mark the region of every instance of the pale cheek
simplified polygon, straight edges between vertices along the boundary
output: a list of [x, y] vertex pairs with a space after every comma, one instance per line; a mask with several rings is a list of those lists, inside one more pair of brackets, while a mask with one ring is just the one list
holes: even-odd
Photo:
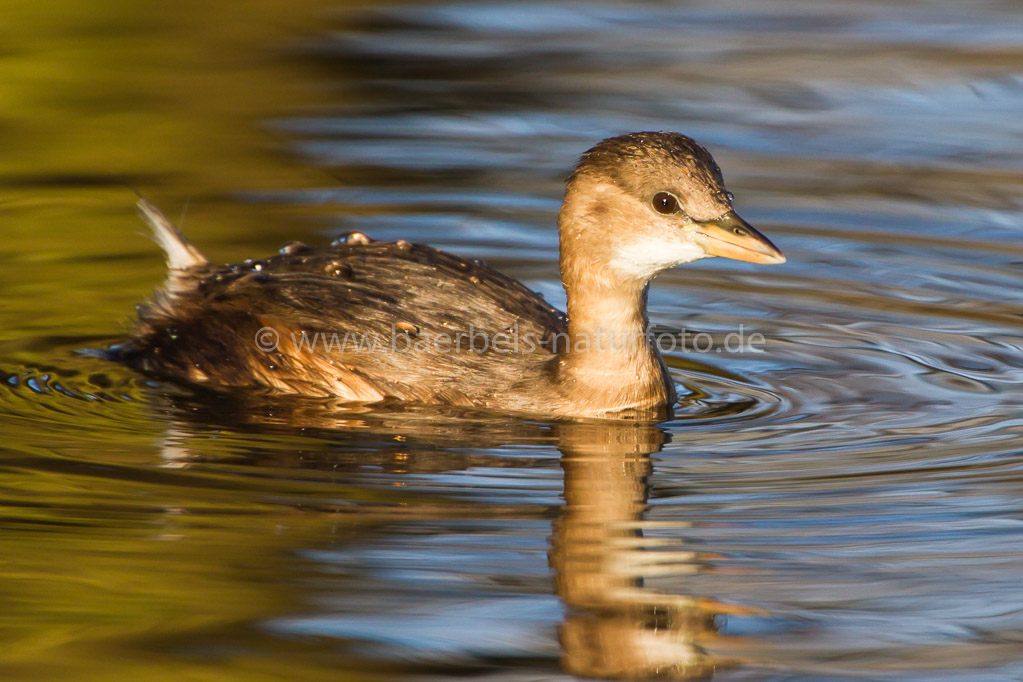
[[610, 263], [611, 267], [621, 272], [634, 277], [649, 278], [663, 270], [677, 265], [694, 261], [708, 256], [699, 245], [687, 240], [675, 239], [648, 239], [621, 245], [615, 253]]

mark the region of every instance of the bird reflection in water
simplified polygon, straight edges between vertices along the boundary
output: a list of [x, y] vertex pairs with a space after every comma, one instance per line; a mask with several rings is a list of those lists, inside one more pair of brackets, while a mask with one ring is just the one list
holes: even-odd
[[[686, 548], [675, 531], [686, 527], [679, 522], [663, 523], [644, 521], [653, 466], [650, 455], [661, 451], [667, 435], [654, 424], [627, 421], [541, 422], [518, 420], [495, 421], [490, 417], [453, 418], [435, 408], [422, 409], [400, 406], [393, 412], [349, 406], [335, 410], [317, 409], [306, 401], [278, 403], [270, 411], [235, 409], [227, 420], [262, 432], [301, 429], [305, 436], [322, 430], [355, 442], [355, 447], [314, 453], [304, 449], [301, 461], [286, 461], [282, 452], [254, 451], [250, 463], [276, 466], [327, 467], [334, 471], [356, 470], [370, 463], [393, 474], [447, 472], [484, 466], [530, 466], [521, 457], [512, 461], [484, 454], [485, 449], [508, 445], [556, 446], [562, 453], [565, 504], [553, 525], [549, 555], [556, 592], [567, 608], [559, 629], [563, 669], [572, 674], [590, 678], [699, 680], [711, 678], [716, 668], [736, 662], [706, 651], [708, 641], [722, 643], [715, 627], [724, 614], [750, 614], [755, 610], [678, 593], [659, 592], [643, 583], [650, 579], [684, 587], [685, 576], [697, 573], [707, 559]], [[174, 423], [164, 453], [167, 467], [187, 466], [203, 457], [180, 445], [192, 431], [185, 422]], [[660, 537], [644, 537], [644, 532], [655, 528], [669, 531]], [[201, 413], [189, 408], [190, 422]]]
[[567, 672], [580, 676], [615, 679], [641, 679], [650, 678], [684, 680], [709, 679], [721, 662], [703, 650], [700, 642], [714, 635], [716, 617], [724, 611], [743, 611], [707, 600], [660, 592], [644, 586], [645, 577], [681, 578], [698, 570], [699, 557], [675, 539], [645, 538], [642, 531], [657, 525], [643, 520], [649, 491], [648, 478], [653, 470], [650, 454], [660, 451], [665, 435], [659, 428], [646, 424], [621, 422], [562, 424], [559, 432], [565, 483], [565, 507], [561, 518], [554, 523], [550, 555], [558, 595], [569, 609], [560, 631], [563, 665]]

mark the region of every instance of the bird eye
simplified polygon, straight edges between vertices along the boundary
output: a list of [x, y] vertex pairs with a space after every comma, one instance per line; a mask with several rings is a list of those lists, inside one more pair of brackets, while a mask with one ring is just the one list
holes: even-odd
[[668, 192], [659, 192], [653, 197], [652, 204], [655, 210], [660, 213], [666, 215], [670, 215], [679, 212], [680, 208], [678, 200], [674, 195]]

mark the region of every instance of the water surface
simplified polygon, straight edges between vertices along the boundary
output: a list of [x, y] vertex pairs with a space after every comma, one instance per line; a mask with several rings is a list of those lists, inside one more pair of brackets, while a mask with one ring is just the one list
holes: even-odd
[[[1023, 678], [1023, 287], [1023, 123], [1023, 9], [1010, 2], [624, 2], [339, 4], [308, 0], [298, 5], [192, 3], [174, 11], [106, 3], [14, 7], [0, 58], [0, 185], [0, 433], [0, 677], [22, 680], [131, 678], [216, 680], [706, 678], [730, 681], [959, 680], [1006, 682]], [[222, 263], [270, 253], [290, 238], [320, 244], [347, 230], [430, 243], [495, 265], [563, 306], [553, 226], [565, 176], [579, 153], [604, 136], [640, 129], [672, 129], [692, 134], [715, 153], [742, 214], [783, 248], [789, 263], [766, 268], [716, 259], [665, 273], [650, 291], [652, 322], [713, 339], [709, 351], [668, 355], [681, 398], [675, 420], [661, 425], [567, 423], [430, 408], [347, 409], [317, 401], [210, 398], [144, 379], [77, 351], [117, 342], [129, 327], [134, 308], [163, 278], [161, 258], [133, 214], [130, 183], [172, 214], [210, 257]], [[725, 352], [729, 333], [763, 334], [763, 352]]]

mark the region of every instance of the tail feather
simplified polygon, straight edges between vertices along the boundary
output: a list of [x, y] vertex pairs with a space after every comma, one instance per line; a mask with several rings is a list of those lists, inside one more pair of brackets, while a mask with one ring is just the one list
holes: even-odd
[[141, 197], [136, 204], [140, 214], [152, 230], [155, 240], [164, 251], [166, 255], [168, 267], [172, 270], [186, 270], [207, 265], [208, 261], [174, 225], [153, 205]]
[[165, 252], [169, 273], [162, 291], [173, 301], [178, 296], [194, 289], [196, 284], [189, 271], [206, 266], [209, 262], [173, 224], [153, 205], [141, 197], [137, 203], [138, 212], [151, 228], [154, 239]]

